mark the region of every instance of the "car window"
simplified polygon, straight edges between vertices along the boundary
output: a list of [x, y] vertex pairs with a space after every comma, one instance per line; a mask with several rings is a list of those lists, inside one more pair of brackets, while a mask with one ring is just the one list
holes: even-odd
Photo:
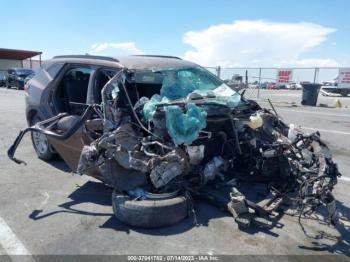
[[46, 69], [47, 73], [49, 74], [52, 79], [54, 79], [58, 73], [62, 68], [64, 65], [64, 63], [58, 63], [54, 64], [50, 66]]
[[116, 75], [118, 71], [118, 69], [103, 69], [99, 70], [97, 75], [96, 78], [94, 92], [94, 97], [93, 102], [98, 103], [100, 103], [102, 99], [101, 96], [101, 92], [106, 83]]
[[59, 98], [63, 105], [64, 111], [69, 112], [67, 113], [79, 115], [83, 112], [84, 108], [85, 110], [84, 104], [86, 104], [89, 81], [93, 70], [88, 67], [75, 67], [68, 70], [65, 74], [59, 85], [59, 93], [58, 91]]
[[17, 69], [15, 70], [17, 75], [29, 75], [33, 73], [34, 73], [34, 71], [30, 69]]

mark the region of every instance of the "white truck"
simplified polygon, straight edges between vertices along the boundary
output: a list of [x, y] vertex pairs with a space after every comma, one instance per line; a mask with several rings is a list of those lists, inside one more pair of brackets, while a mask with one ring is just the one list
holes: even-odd
[[339, 69], [339, 74], [334, 80], [330, 81], [323, 82], [323, 84], [321, 88], [321, 93], [326, 96], [329, 96], [337, 94], [345, 97], [349, 95], [350, 93], [350, 68], [343, 68]]

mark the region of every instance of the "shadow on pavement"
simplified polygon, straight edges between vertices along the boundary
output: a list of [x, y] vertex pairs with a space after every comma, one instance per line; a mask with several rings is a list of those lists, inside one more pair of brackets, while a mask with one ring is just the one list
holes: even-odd
[[[129, 233], [130, 230], [144, 234], [155, 235], [169, 235], [178, 234], [190, 230], [195, 227], [193, 217], [189, 217], [181, 222], [170, 227], [151, 229], [146, 229], [130, 227], [117, 220], [113, 215], [112, 211], [107, 213], [92, 212], [76, 209], [74, 206], [84, 203], [90, 203], [112, 207], [111, 198], [112, 189], [99, 182], [91, 181], [87, 181], [84, 185], [80, 186], [68, 196], [69, 201], [59, 205], [59, 210], [46, 213], [41, 209], [33, 210], [29, 217], [31, 220], [38, 220], [61, 213], [91, 216], [109, 217], [107, 220], [100, 228], [112, 229], [121, 232]], [[350, 209], [340, 202], [337, 205], [340, 212], [340, 216], [341, 220], [346, 222], [348, 226], [339, 227], [338, 230], [340, 235], [338, 238], [331, 236], [325, 232], [319, 231], [316, 236], [310, 236], [316, 240], [333, 238], [336, 243], [332, 245], [321, 244], [313, 242], [313, 246], [299, 246], [303, 249], [318, 250], [325, 250], [334, 253], [348, 254], [350, 249], [350, 232], [349, 225]], [[197, 220], [199, 226], [207, 226], [212, 219], [229, 216], [228, 212], [222, 211], [202, 200], [196, 199], [195, 204], [195, 208]], [[254, 227], [250, 227], [241, 230], [246, 233], [251, 234], [255, 234], [261, 232], [274, 237], [279, 237], [279, 234], [272, 232], [270, 228]], [[272, 228], [282, 228], [284, 225], [279, 221], [283, 215], [282, 213], [273, 219], [274, 223]], [[326, 224], [321, 219], [317, 218], [321, 223]], [[236, 223], [232, 217], [232, 224]]]
[[99, 182], [89, 181], [84, 184], [84, 185], [79, 187], [71, 194], [67, 197], [72, 200], [59, 205], [59, 207], [63, 209], [43, 214], [43, 210], [41, 209], [34, 210], [29, 216], [30, 219], [37, 220], [41, 219], [60, 213], [69, 213], [81, 215], [98, 216], [111, 216], [113, 213], [98, 213], [90, 212], [82, 210], [75, 209], [74, 206], [83, 203], [92, 203], [100, 205], [111, 206], [111, 197], [112, 189]]
[[[59, 210], [46, 213], [41, 209], [33, 210], [29, 217], [31, 220], [39, 220], [58, 214], [64, 213], [80, 215], [111, 217], [99, 228], [107, 228], [128, 233], [131, 230], [144, 234], [155, 235], [167, 235], [178, 234], [189, 230], [196, 226], [193, 217], [189, 217], [178, 224], [168, 227], [152, 229], [145, 229], [127, 226], [116, 219], [113, 215], [111, 207], [111, 212], [106, 213], [102, 213], [80, 210], [74, 207], [82, 203], [91, 203], [105, 206], [112, 206], [111, 197], [112, 189], [100, 182], [90, 181], [79, 187], [73, 192], [68, 197], [70, 200], [58, 206]], [[230, 214], [200, 199], [196, 199], [195, 204], [195, 210], [198, 226], [208, 226], [210, 220], [222, 217], [230, 216]], [[252, 227], [244, 230], [246, 233], [253, 234], [260, 232], [264, 232], [277, 238], [279, 235], [267, 229], [256, 227]], [[280, 217], [275, 217], [275, 226], [280, 227], [284, 226], [278, 223]], [[235, 224], [233, 217], [231, 222]]]
[[[98, 213], [81, 210], [74, 208], [74, 206], [83, 203], [93, 203], [99, 205], [112, 206], [111, 198], [112, 189], [99, 182], [89, 181], [77, 188], [73, 193], [68, 196], [69, 201], [59, 205], [59, 210], [46, 213], [41, 209], [33, 210], [29, 217], [31, 220], [39, 220], [58, 214], [64, 213], [80, 215], [95, 216], [102, 216], [111, 217], [99, 228], [106, 228], [113, 229], [117, 231], [123, 231], [127, 233], [131, 230], [136, 231], [140, 233], [154, 235], [165, 235], [178, 234], [189, 230], [194, 227], [193, 220], [190, 216], [180, 223], [170, 227], [159, 228], [155, 229], [143, 229], [127, 226], [117, 220], [112, 213], [112, 207], [110, 213]], [[220, 217], [227, 216], [227, 213], [221, 211], [215, 207], [201, 201], [197, 201], [195, 205], [197, 219], [199, 226], [207, 226], [210, 220]], [[231, 223], [235, 223], [233, 219]]]
[[[314, 240], [311, 246], [299, 246], [299, 248], [307, 250], [320, 251], [325, 251], [336, 254], [342, 254], [350, 257], [350, 207], [345, 206], [343, 202], [337, 201], [337, 207], [339, 214], [340, 222], [334, 226], [339, 234], [339, 236], [335, 236], [328, 233], [322, 230], [319, 230], [316, 235], [312, 236], [306, 233], [309, 238]], [[323, 243], [319, 243], [318, 240], [328, 240], [334, 243], [331, 244]], [[324, 221], [319, 221], [324, 223]]]
[[55, 168], [67, 173], [70, 173], [71, 171], [71, 170], [67, 165], [62, 159], [59, 158], [54, 160], [48, 161], [45, 162]]

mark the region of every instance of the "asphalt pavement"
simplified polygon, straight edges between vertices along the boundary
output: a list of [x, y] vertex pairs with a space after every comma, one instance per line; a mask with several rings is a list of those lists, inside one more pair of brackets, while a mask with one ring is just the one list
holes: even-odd
[[[200, 226], [194, 226], [190, 217], [173, 227], [154, 229], [146, 229], [130, 228], [113, 218], [111, 204], [111, 189], [91, 178], [72, 174], [62, 161], [45, 162], [37, 158], [31, 144], [28, 134], [17, 151], [17, 156], [26, 161], [28, 165], [18, 165], [8, 159], [5, 153], [20, 130], [26, 126], [24, 111], [24, 91], [8, 90], [0, 88], [0, 165], [1, 169], [0, 190], [0, 254], [27, 254], [31, 255], [48, 254], [151, 254], [210, 254], [261, 255], [341, 254], [350, 255], [350, 132], [350, 109], [344, 108], [305, 107], [299, 105], [300, 91], [262, 91], [259, 98], [262, 105], [270, 107], [265, 98], [270, 98], [275, 104], [277, 111], [285, 121], [300, 125], [309, 131], [320, 130], [323, 138], [329, 145], [343, 175], [336, 187], [335, 194], [343, 225], [336, 227], [330, 226], [323, 221], [309, 220], [301, 220], [306, 232], [299, 225], [298, 218], [285, 215], [278, 218], [277, 225], [270, 230], [253, 228], [242, 231], [238, 229], [236, 224], [231, 216], [203, 202], [196, 203], [195, 208]], [[319, 97], [321, 102], [333, 103], [334, 98]], [[350, 105], [350, 98], [340, 98], [344, 106]]]

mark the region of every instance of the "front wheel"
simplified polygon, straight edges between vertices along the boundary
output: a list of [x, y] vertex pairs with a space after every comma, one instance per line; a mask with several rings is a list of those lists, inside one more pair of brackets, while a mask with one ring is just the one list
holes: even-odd
[[[55, 152], [53, 148], [49, 143], [47, 137], [43, 134], [39, 132], [32, 131], [31, 134], [32, 143], [38, 157], [46, 161], [51, 160], [55, 157]], [[41, 121], [39, 118], [35, 117], [33, 121], [34, 124]]]
[[147, 228], [153, 228], [169, 226], [178, 223], [186, 217], [188, 213], [188, 199], [184, 196], [177, 196], [169, 198], [161, 199], [134, 200], [127, 195], [121, 194], [114, 190], [112, 194], [112, 199], [113, 211], [116, 218], [125, 224], [136, 227]]

